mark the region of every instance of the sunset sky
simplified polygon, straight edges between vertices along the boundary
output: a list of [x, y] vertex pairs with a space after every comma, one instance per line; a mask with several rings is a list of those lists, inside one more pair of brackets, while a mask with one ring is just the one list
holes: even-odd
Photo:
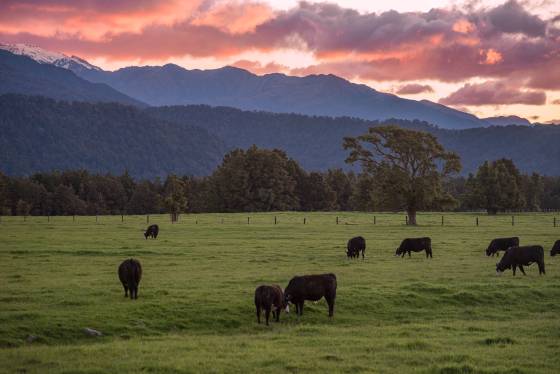
[[414, 99], [427, 99], [484, 116], [513, 114], [542, 122], [554, 121], [560, 123], [560, 0], [494, 1], [395, 0], [387, 1], [343, 0], [330, 2], [283, 0], [246, 1], [206, 0], [179, 1], [141, 0], [0, 0], [0, 43], [26, 43], [84, 58], [102, 68], [111, 70], [131, 65], [159, 65], [172, 62], [187, 68], [213, 68], [229, 65], [245, 68], [257, 74], [279, 72], [292, 75], [325, 74], [332, 73], [379, 90]]

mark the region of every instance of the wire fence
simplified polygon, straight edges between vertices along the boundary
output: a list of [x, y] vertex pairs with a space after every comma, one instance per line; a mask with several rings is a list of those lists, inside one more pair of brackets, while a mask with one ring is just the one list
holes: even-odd
[[[54, 225], [63, 224], [67, 225], [96, 224], [100, 225], [131, 224], [142, 226], [153, 224], [198, 225], [343, 225], [407, 226], [408, 216], [403, 212], [390, 213], [382, 212], [371, 213], [359, 212], [269, 212], [265, 213], [218, 213], [180, 214], [176, 222], [172, 222], [171, 216], [167, 214], [145, 215], [108, 215], [86, 216], [0, 216], [0, 226], [8, 224], [50, 224]], [[546, 213], [527, 213], [488, 215], [477, 212], [450, 213], [422, 212], [417, 214], [417, 222], [419, 226], [462, 226], [483, 227], [536, 225], [554, 228], [560, 227], [560, 216], [558, 212]]]

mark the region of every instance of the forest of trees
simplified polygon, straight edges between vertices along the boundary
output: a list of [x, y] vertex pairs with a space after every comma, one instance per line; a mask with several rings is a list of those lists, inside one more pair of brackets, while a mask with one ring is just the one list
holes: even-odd
[[[282, 151], [261, 149], [254, 146], [246, 150], [234, 150], [226, 155], [222, 163], [209, 177], [198, 177], [169, 175], [164, 179], [136, 180], [127, 173], [120, 175], [94, 174], [84, 170], [38, 173], [25, 177], [8, 177], [0, 172], [0, 215], [69, 215], [175, 213], [267, 211], [363, 211], [402, 210], [402, 206], [381, 198], [371, 175], [332, 169], [325, 172], [308, 172]], [[426, 206], [432, 210], [486, 210], [490, 214], [507, 211], [527, 210], [531, 211], [560, 210], [560, 177], [541, 176], [535, 173], [528, 175], [520, 172], [511, 160], [503, 159], [481, 164], [477, 172], [466, 177], [447, 178], [442, 182], [444, 187], [454, 200], [443, 205]]]

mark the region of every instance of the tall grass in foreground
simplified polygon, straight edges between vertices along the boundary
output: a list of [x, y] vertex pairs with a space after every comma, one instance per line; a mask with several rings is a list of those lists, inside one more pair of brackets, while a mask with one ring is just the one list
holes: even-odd
[[[276, 213], [252, 214], [205, 214], [181, 216], [179, 223], [171, 224], [168, 216], [149, 216], [149, 222], [161, 225], [158, 240], [144, 240], [146, 216], [96, 217], [46, 217], [1, 217], [0, 236], [0, 372], [153, 372], [176, 373], [201, 372], [289, 372], [554, 373], [560, 371], [560, 302], [560, 259], [547, 256], [552, 243], [560, 237], [560, 227], [553, 228], [553, 214], [516, 214], [513, 227], [510, 216], [479, 216], [479, 226], [474, 225], [477, 214], [445, 214], [443, 227], [440, 213], [421, 213], [418, 227], [406, 227], [404, 214], [331, 212], [325, 213]], [[326, 302], [306, 303], [303, 318], [282, 314], [280, 324], [257, 325], [252, 297], [256, 285], [275, 282], [285, 286], [293, 275], [334, 271], [339, 281], [334, 320], [328, 320]], [[535, 265], [526, 269], [528, 276], [495, 275], [495, 259], [484, 256], [484, 250], [491, 238], [518, 235], [522, 244], [542, 244], [546, 251], [546, 276], [539, 276]], [[145, 270], [137, 301], [126, 300], [117, 276], [117, 265], [127, 257], [139, 258]], [[432, 236], [435, 257], [428, 261], [422, 253], [401, 259], [392, 256], [403, 237]], [[367, 239], [366, 261], [346, 259], [345, 251], [346, 240], [359, 234]], [[86, 326], [103, 332], [103, 337], [91, 338], [82, 331]]]

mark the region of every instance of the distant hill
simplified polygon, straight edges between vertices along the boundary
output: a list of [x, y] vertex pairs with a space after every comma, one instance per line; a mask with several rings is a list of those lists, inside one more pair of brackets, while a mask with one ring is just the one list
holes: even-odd
[[[253, 144], [266, 148], [277, 148], [285, 150], [289, 155], [299, 161], [306, 170], [323, 170], [336, 167], [350, 169], [344, 162], [347, 152], [342, 149], [342, 139], [346, 136], [355, 136], [365, 133], [370, 126], [380, 125], [379, 121], [369, 121], [346, 117], [338, 118], [242, 111], [237, 109], [221, 107], [214, 108], [207, 106], [188, 106], [154, 107], [144, 110], [156, 118], [178, 123], [186, 123], [204, 128], [222, 138], [228, 148], [246, 148]], [[461, 157], [463, 166], [463, 174], [475, 171], [482, 162], [504, 157], [510, 158], [525, 172], [537, 172], [548, 175], [560, 175], [560, 134], [560, 126], [543, 125], [539, 126], [511, 126], [456, 130], [440, 129], [425, 122], [393, 119], [385, 122], [405, 127], [429, 132], [435, 135], [446, 148], [456, 151]]]
[[94, 70], [101, 71], [102, 69], [89, 63], [81, 58], [74, 56], [68, 56], [64, 54], [43, 49], [37, 46], [33, 46], [24, 44], [4, 44], [0, 43], [0, 50], [5, 50], [14, 54], [28, 57], [41, 64], [51, 64], [55, 66], [60, 67], [74, 71], [87, 70]]
[[482, 118], [491, 125], [497, 126], [518, 125], [527, 126], [531, 125], [531, 122], [524, 118], [517, 116], [512, 115], [508, 116], [502, 116], [492, 117]]
[[245, 70], [233, 67], [227, 67], [211, 70], [188, 70], [176, 65], [170, 64], [163, 66], [130, 67], [111, 72], [82, 69], [76, 73], [93, 82], [102, 82], [130, 96], [154, 106], [168, 105], [207, 104], [213, 106], [226, 106], [249, 110], [260, 110], [272, 112], [330, 116], [350, 116], [359, 118], [380, 120], [388, 118], [421, 119], [445, 128], [457, 129], [488, 126], [486, 122], [474, 116], [433, 102], [404, 99], [394, 95], [379, 92], [365, 85], [355, 84], [334, 75], [312, 75], [304, 77], [295, 77], [277, 73], [258, 76]]
[[102, 83], [93, 83], [79, 77], [73, 72], [67, 69], [44, 63], [39, 63], [28, 57], [14, 54], [5, 50], [0, 49], [0, 94], [11, 93], [29, 95], [39, 95], [61, 100], [74, 101], [103, 102], [113, 102], [141, 106], [147, 106], [135, 99], [129, 97]]
[[[211, 173], [228, 150], [256, 145], [265, 148], [278, 148], [284, 150], [307, 170], [323, 170], [339, 167], [350, 171], [351, 167], [343, 162], [348, 154], [342, 148], [342, 138], [362, 134], [371, 126], [379, 126], [380, 122], [347, 117], [338, 118], [246, 111], [224, 107], [212, 107], [204, 105], [140, 108], [112, 103], [68, 103], [45, 98], [16, 95], [0, 95], [0, 170], [7, 174], [20, 175], [40, 171], [84, 168], [96, 172], [122, 173], [126, 168], [135, 177], [153, 178], [171, 173], [191, 175], [206, 175]], [[461, 156], [464, 174], [475, 171], [482, 162], [503, 157], [510, 158], [525, 172], [537, 172], [548, 175], [560, 175], [560, 126], [505, 126], [459, 130], [440, 129], [425, 122], [393, 119], [386, 123], [429, 132], [435, 135], [445, 147], [456, 152]]]
[[154, 119], [135, 107], [112, 103], [69, 103], [41, 97], [32, 97], [17, 95], [2, 95], [0, 99], [0, 171], [10, 175], [25, 175], [40, 171], [75, 169], [81, 168], [97, 172], [121, 173], [126, 170], [135, 177], [151, 178], [175, 173], [183, 175], [207, 175], [221, 162], [225, 149], [220, 139], [201, 128]]

